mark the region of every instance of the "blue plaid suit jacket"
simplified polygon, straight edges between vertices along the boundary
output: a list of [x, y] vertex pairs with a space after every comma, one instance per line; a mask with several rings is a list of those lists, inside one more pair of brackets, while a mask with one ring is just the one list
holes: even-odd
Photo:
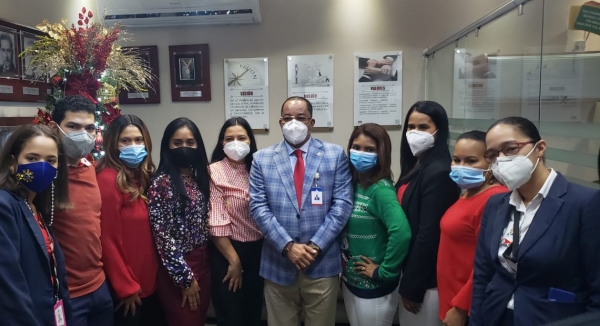
[[[297, 269], [282, 252], [286, 244], [290, 241], [307, 244], [311, 241], [322, 249], [316, 260], [304, 271], [309, 278], [319, 278], [335, 276], [341, 272], [341, 256], [338, 238], [350, 215], [353, 205], [353, 191], [347, 156], [340, 146], [324, 142], [313, 138], [310, 142], [305, 161], [305, 173], [302, 196], [302, 210], [298, 209], [297, 199], [289, 157], [284, 142], [259, 151], [254, 154], [250, 177], [250, 212], [264, 236], [265, 240], [262, 251], [260, 274], [264, 278], [281, 285], [292, 285], [298, 274]], [[323, 189], [323, 206], [311, 205], [310, 190], [314, 185], [316, 172], [319, 172], [318, 187]]]

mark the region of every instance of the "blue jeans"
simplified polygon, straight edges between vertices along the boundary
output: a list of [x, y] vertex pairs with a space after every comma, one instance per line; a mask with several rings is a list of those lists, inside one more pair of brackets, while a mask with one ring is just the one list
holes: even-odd
[[72, 319], [68, 325], [71, 326], [113, 326], [113, 303], [107, 282], [106, 281], [96, 290], [83, 296], [71, 299], [72, 313]]

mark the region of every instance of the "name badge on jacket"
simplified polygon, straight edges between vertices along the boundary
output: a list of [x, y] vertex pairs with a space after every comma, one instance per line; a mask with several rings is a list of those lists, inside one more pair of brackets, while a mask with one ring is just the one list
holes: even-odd
[[322, 192], [322, 188], [318, 187], [314, 187], [312, 188], [311, 189], [311, 204], [315, 206], [321, 206], [323, 203]]

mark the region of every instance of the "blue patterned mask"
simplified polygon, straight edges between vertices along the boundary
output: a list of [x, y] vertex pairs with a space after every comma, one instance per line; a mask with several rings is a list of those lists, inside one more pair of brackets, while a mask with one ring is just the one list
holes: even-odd
[[485, 181], [484, 173], [486, 170], [465, 166], [452, 166], [451, 171], [449, 175], [452, 180], [462, 189], [469, 189], [476, 188], [482, 185]]
[[119, 157], [127, 167], [133, 168], [137, 167], [144, 159], [148, 155], [144, 145], [130, 145], [119, 148], [120, 153]]
[[374, 167], [377, 163], [377, 153], [372, 153], [354, 150], [355, 149], [350, 149], [350, 160], [352, 164], [359, 173], [364, 173]]
[[57, 175], [57, 169], [49, 163], [45, 161], [37, 162], [25, 164], [19, 164], [18, 166], [16, 175], [21, 184], [33, 192], [40, 193], [48, 189]]

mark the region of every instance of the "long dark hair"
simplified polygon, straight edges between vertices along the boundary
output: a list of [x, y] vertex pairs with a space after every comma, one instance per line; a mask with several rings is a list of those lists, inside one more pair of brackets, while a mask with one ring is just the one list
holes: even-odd
[[[140, 197], [147, 201], [146, 192], [150, 183], [150, 178], [154, 172], [155, 166], [152, 160], [152, 141], [148, 129], [142, 120], [138, 117], [134, 115], [121, 115], [114, 120], [108, 127], [105, 132], [103, 138], [103, 143], [105, 152], [105, 156], [100, 159], [96, 166], [96, 171], [99, 172], [108, 167], [117, 171], [117, 186], [121, 192], [130, 194], [133, 201]], [[143, 137], [147, 155], [138, 167], [132, 168], [125, 166], [119, 157], [120, 153], [118, 146], [120, 136], [124, 129], [131, 125], [137, 127], [140, 131]]]
[[[382, 179], [392, 179], [393, 175], [391, 169], [391, 152], [392, 150], [390, 137], [386, 130], [380, 125], [373, 123], [365, 123], [355, 128], [350, 137], [347, 148], [348, 154], [352, 146], [353, 142], [358, 136], [363, 135], [370, 138], [375, 142], [377, 149], [377, 165], [367, 172], [361, 181], [361, 186], [365, 189]], [[359, 173], [352, 164], [349, 163], [354, 185], [356, 186], [359, 180]]]
[[254, 135], [250, 125], [244, 118], [240, 117], [233, 117], [225, 121], [220, 131], [216, 145], [212, 153], [211, 163], [214, 163], [223, 160], [226, 156], [223, 150], [223, 144], [225, 133], [228, 128], [232, 126], [238, 125], [244, 128], [247, 134], [250, 141], [250, 152], [244, 159], [246, 169], [249, 173], [252, 165], [253, 155], [257, 150], [257, 147]]
[[[420, 167], [428, 164], [436, 160], [442, 160], [447, 161], [449, 165], [451, 161], [451, 156], [448, 148], [449, 128], [449, 121], [445, 109], [439, 103], [432, 101], [418, 101], [409, 110], [405, 119], [402, 133], [400, 153], [401, 168], [401, 172], [397, 182], [396, 187], [406, 183], [419, 171]], [[437, 129], [434, 146], [425, 152], [419, 166], [417, 166], [417, 158], [413, 154], [408, 143], [406, 135], [407, 131], [408, 123], [410, 115], [415, 111], [428, 115], [435, 124]]]
[[[52, 139], [56, 142], [58, 150], [58, 170], [56, 179], [53, 181], [54, 187], [54, 202], [55, 208], [60, 210], [69, 209], [72, 207], [69, 200], [68, 183], [68, 171], [66, 158], [61, 140], [55, 132], [49, 127], [45, 125], [36, 125], [31, 124], [22, 126], [13, 132], [6, 142], [0, 154], [0, 188], [17, 194], [25, 199], [27, 198], [27, 191], [19, 182], [16, 176], [17, 160], [26, 143], [35, 137], [42, 136]], [[41, 213], [46, 223], [50, 223], [52, 202], [52, 187], [40, 193], [36, 194], [33, 204]]]
[[170, 153], [170, 140], [174, 133], [181, 128], [186, 127], [191, 131], [195, 139], [197, 146], [197, 158], [194, 165], [191, 169], [192, 175], [200, 190], [204, 196], [205, 207], [208, 207], [209, 199], [209, 184], [208, 161], [206, 151], [200, 131], [194, 122], [187, 118], [182, 117], [174, 120], [168, 124], [165, 130], [161, 141], [160, 156], [160, 162], [155, 175], [165, 174], [169, 175], [174, 185], [177, 192], [184, 198], [189, 199], [186, 191], [183, 185], [181, 174]]

